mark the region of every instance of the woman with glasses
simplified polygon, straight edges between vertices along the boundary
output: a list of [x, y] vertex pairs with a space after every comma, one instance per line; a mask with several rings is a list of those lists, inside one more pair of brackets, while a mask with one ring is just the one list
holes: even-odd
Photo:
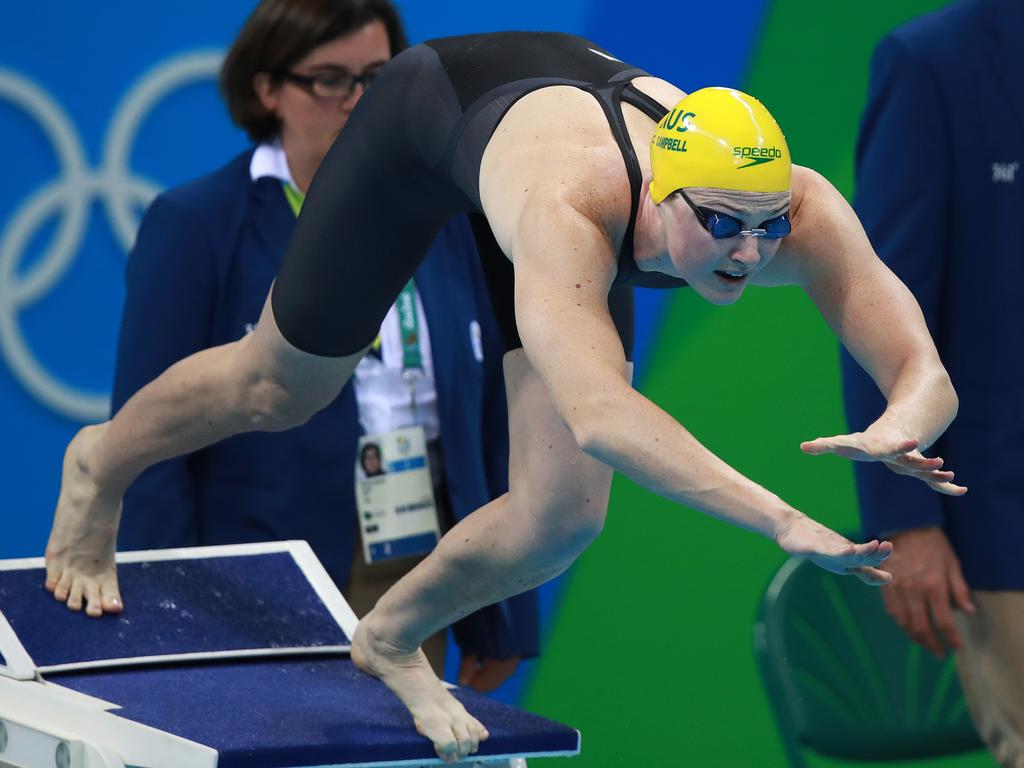
[[[504, 349], [489, 304], [469, 221], [461, 215], [443, 226], [403, 294], [413, 309], [415, 365], [406, 365], [397, 310], [378, 320], [379, 340], [348, 386], [305, 425], [281, 433], [241, 435], [156, 466], [141, 475], [125, 493], [121, 548], [136, 549], [295, 539], [308, 540], [359, 616], [367, 613], [385, 590], [420, 561], [440, 531], [507, 490], [507, 416], [501, 360]], [[393, 54], [407, 47], [400, 19], [388, 0], [266, 0], [253, 11], [228, 53], [221, 72], [222, 92], [234, 122], [246, 131], [255, 146], [210, 175], [159, 196], [146, 215], [130, 259], [113, 398], [115, 414], [133, 394], [179, 360], [207, 347], [237, 342], [256, 324], [313, 176], [370, 83]], [[454, 626], [462, 652], [460, 681], [479, 690], [493, 690], [514, 671], [520, 657], [538, 654], [538, 605], [533, 592], [472, 614]], [[367, 491], [381, 496], [381, 482], [365, 484], [369, 459], [374, 459], [373, 478], [385, 476], [387, 434], [421, 430], [431, 471], [421, 473], [421, 494], [432, 497], [434, 510], [425, 512], [420, 540], [398, 545], [378, 519], [374, 538], [367, 537], [358, 507]], [[446, 632], [438, 632], [423, 646], [439, 676], [445, 668]], [[352, 231], [342, 233], [332, 247], [342, 251]]]
[[543, 582], [567, 568], [603, 528], [613, 469], [657, 493], [771, 538], [786, 552], [807, 556], [824, 568], [880, 585], [888, 576], [878, 568], [892, 550], [887, 542], [852, 544], [734, 470], [700, 444], [685, 428], [631, 387], [629, 286], [684, 286], [717, 305], [736, 302], [748, 284], [801, 286], [886, 395], [890, 406], [864, 433], [811, 440], [803, 450], [879, 462], [947, 494], [963, 493], [939, 460], [921, 455], [955, 416], [956, 397], [912, 296], [876, 258], [849, 206], [821, 176], [792, 164], [779, 127], [757, 100], [729, 89], [704, 89], [688, 95], [581, 38], [554, 33], [502, 33], [433, 40], [402, 53], [384, 69], [317, 173], [306, 207], [255, 333], [233, 346], [203, 352], [183, 362], [134, 397], [112, 422], [84, 430], [70, 445], [50, 549], [48, 582], [59, 600], [85, 588], [93, 613], [119, 607], [109, 534], [117, 526], [117, 500], [129, 479], [151, 462], [242, 430], [283, 428], [309, 417], [348, 379], [374, 338], [377, 325], [442, 221], [459, 210], [483, 211], [496, 245], [482, 256], [509, 353], [505, 357], [511, 444], [509, 493], [463, 520], [419, 566], [390, 590], [362, 622], [353, 644], [353, 660], [397, 693], [442, 758], [453, 763], [474, 752], [488, 733], [438, 683], [417, 648], [424, 638], [469, 611]]

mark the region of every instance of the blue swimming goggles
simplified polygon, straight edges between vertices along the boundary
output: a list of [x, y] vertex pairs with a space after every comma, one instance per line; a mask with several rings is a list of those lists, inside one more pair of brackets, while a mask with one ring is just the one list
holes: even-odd
[[696, 206], [683, 190], [676, 190], [693, 211], [701, 225], [716, 239], [724, 239], [742, 235], [772, 239], [780, 239], [790, 234], [791, 230], [791, 224], [788, 212], [763, 222], [756, 228], [750, 229], [744, 229], [741, 221], [733, 216], [705, 207]]

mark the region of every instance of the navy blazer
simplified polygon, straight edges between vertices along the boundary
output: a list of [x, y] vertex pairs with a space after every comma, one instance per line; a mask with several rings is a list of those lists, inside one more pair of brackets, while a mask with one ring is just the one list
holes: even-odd
[[[872, 63], [870, 91], [858, 145], [856, 208], [877, 252], [916, 296], [961, 401], [958, 417], [928, 455], [940, 455], [970, 492], [960, 499], [937, 494], [919, 482], [893, 474], [877, 464], [855, 464], [865, 535], [870, 537], [913, 527], [942, 525], [960, 559], [968, 585], [982, 589], [1024, 589], [1024, 491], [1018, 473], [1024, 459], [1024, 308], [1020, 277], [1024, 252], [1020, 228], [1024, 215], [1024, 62], [1024, 4], [1017, 0], [965, 0], [914, 21], [889, 34], [878, 46]], [[860, 430], [882, 414], [885, 403], [871, 380], [844, 354], [845, 398], [851, 428]]]
[[[112, 407], [115, 413], [132, 394], [180, 359], [204, 348], [238, 340], [256, 323], [296, 222], [278, 179], [250, 180], [250, 150], [213, 174], [158, 196], [144, 216], [126, 271], [127, 293], [119, 341]], [[291, 539], [307, 539], [339, 587], [346, 587], [357, 536], [354, 478], [357, 442], [361, 430], [351, 381], [333, 402], [301, 427], [280, 433], [251, 433], [232, 437], [189, 456], [163, 462], [141, 475], [126, 493], [119, 545], [123, 550]], [[458, 520], [507, 490], [508, 432], [502, 362], [503, 346], [490, 306], [469, 222], [462, 216], [445, 225], [415, 276], [430, 332], [448, 489], [453, 513]], [[533, 591], [468, 616], [454, 627], [462, 651], [499, 658], [538, 654], [538, 600]], [[474, 327], [478, 322], [483, 349], [482, 363], [474, 350]]]

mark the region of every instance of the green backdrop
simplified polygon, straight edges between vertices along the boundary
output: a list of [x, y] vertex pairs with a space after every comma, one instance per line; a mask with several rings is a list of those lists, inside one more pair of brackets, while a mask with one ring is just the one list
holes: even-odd
[[[785, 758], [755, 666], [752, 650], [752, 626], [758, 599], [784, 556], [771, 542], [666, 502], [620, 477], [615, 480], [607, 529], [574, 567], [526, 701], [527, 708], [578, 727], [583, 733], [583, 755], [572, 763], [580, 768], [671, 766], [720, 767], [785, 766]], [[750, 289], [735, 307], [715, 308], [683, 290], [674, 295], [640, 389], [682, 422], [715, 453], [807, 513], [840, 530], [856, 530], [857, 519], [851, 467], [838, 457], [805, 457], [798, 448], [801, 440], [844, 431], [836, 341], [807, 298], [795, 289]], [[784, 128], [796, 162], [819, 170], [852, 198], [854, 144], [865, 97], [871, 49], [884, 33], [908, 19], [944, 4], [939, 0], [900, 0], [828, 4], [811, 0], [774, 0], [744, 86], [768, 105]], [[977, 768], [995, 765], [986, 754], [920, 763], [920, 765]], [[814, 766], [841, 766], [847, 763], [814, 758]]]

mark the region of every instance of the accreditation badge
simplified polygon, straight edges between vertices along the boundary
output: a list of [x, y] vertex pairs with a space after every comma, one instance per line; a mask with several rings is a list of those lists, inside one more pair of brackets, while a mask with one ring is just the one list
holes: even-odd
[[364, 559], [369, 564], [402, 557], [424, 554], [432, 550], [440, 539], [440, 530], [424, 430], [419, 426], [392, 431], [378, 435], [365, 435], [359, 441], [356, 469], [356, 497]]

